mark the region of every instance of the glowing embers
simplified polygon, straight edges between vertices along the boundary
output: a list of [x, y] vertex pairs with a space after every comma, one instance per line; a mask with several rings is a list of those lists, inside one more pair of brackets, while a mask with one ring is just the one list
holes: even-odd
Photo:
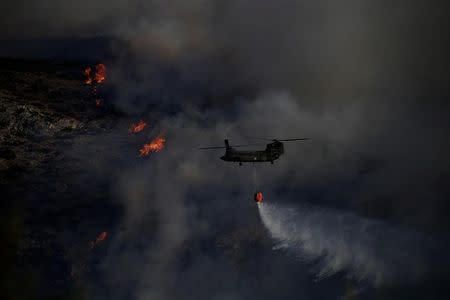
[[84, 69], [83, 74], [86, 77], [84, 81], [86, 85], [91, 85], [94, 83], [99, 84], [103, 83], [106, 79], [106, 67], [104, 64], [100, 63], [95, 65], [95, 72], [96, 73], [92, 74], [92, 68], [89, 66]]
[[102, 107], [104, 102], [103, 99], [99, 98], [100, 99], [95, 99], [95, 106], [98, 107]]
[[84, 84], [90, 85], [92, 84], [92, 80], [91, 75], [92, 70], [91, 67], [88, 66], [83, 72], [83, 74], [86, 78], [84, 82], [86, 83]]
[[95, 66], [96, 72], [95, 71], [94, 81], [99, 84], [106, 80], [106, 67], [104, 64], [100, 63]]
[[98, 245], [100, 243], [107, 239], [108, 233], [105, 231], [101, 232], [97, 237], [96, 240], [91, 242], [91, 249]]
[[143, 147], [139, 150], [140, 154], [140, 156], [146, 156], [153, 152], [158, 152], [162, 150], [164, 148], [166, 140], [164, 136], [162, 134], [158, 136], [149, 143], [143, 145]]
[[263, 202], [263, 196], [262, 192], [259, 191], [255, 193], [254, 196], [254, 201], [258, 203]]
[[131, 129], [130, 127], [130, 132], [134, 134], [138, 133], [144, 130], [144, 128], [148, 125], [142, 120], [141, 119], [138, 123], [132, 124]]

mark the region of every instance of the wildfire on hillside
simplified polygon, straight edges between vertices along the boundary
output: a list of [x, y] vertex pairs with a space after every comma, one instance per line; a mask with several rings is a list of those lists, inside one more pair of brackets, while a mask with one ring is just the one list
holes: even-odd
[[100, 63], [95, 66], [95, 72], [94, 81], [99, 84], [106, 80], [106, 67], [104, 64]]
[[96, 73], [92, 74], [92, 68], [89, 66], [84, 69], [83, 74], [86, 78], [84, 81], [86, 85], [91, 85], [94, 83], [99, 84], [103, 83], [106, 79], [106, 68], [105, 64], [100, 63], [95, 65], [95, 72]]
[[132, 124], [131, 129], [130, 127], [130, 132], [133, 133], [138, 133], [142, 131], [147, 125], [143, 120], [141, 120], [137, 123]]
[[162, 150], [164, 148], [166, 140], [164, 136], [161, 134], [158, 136], [149, 143], [143, 145], [143, 147], [139, 150], [140, 154], [140, 156], [147, 156], [151, 153], [154, 152], [158, 152]]
[[108, 233], [105, 231], [104, 231], [100, 233], [94, 241], [91, 241], [91, 249], [98, 245], [100, 243], [107, 239]]
[[84, 84], [90, 85], [92, 84], [92, 80], [91, 75], [92, 70], [91, 67], [88, 66], [88, 67], [84, 69], [83, 74], [83, 75], [87, 77], [86, 78], [84, 82], [86, 83]]

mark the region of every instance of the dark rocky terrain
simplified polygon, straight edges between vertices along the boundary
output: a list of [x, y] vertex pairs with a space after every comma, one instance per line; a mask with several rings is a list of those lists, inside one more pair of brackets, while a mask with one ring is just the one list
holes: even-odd
[[79, 162], [66, 156], [64, 151], [69, 148], [76, 137], [109, 130], [114, 125], [116, 117], [107, 107], [96, 107], [90, 88], [83, 84], [81, 72], [84, 64], [78, 63], [0, 59], [0, 179], [2, 190], [2, 234], [7, 246], [2, 248], [2, 271], [1, 290], [6, 291], [7, 298], [24, 299], [42, 296], [67, 298], [81, 294], [76, 289], [76, 282], [101, 253], [91, 247], [90, 243], [101, 232], [111, 225], [111, 212], [115, 210], [103, 197], [87, 196], [83, 193], [104, 187], [106, 183], [99, 181], [90, 185], [73, 179]]
[[[0, 59], [0, 179], [2, 199], [0, 225], [5, 247], [0, 247], [0, 265], [2, 272], [0, 288], [5, 299], [85, 299], [89, 293], [87, 282], [96, 275], [98, 266], [106, 255], [110, 234], [120, 227], [121, 206], [110, 201], [110, 182], [100, 177], [93, 181], [79, 175], [83, 172], [82, 161], [67, 154], [76, 141], [100, 133], [106, 133], [116, 127], [122, 116], [111, 107], [106, 98], [103, 106], [97, 108], [91, 87], [84, 85], [82, 72], [85, 63], [8, 59]], [[216, 237], [210, 243], [233, 262], [237, 269], [245, 267], [245, 260], [252, 267], [254, 251], [264, 245], [270, 249], [270, 243], [260, 226], [242, 228], [225, 235]], [[108, 232], [108, 237], [94, 246], [92, 244], [102, 232]], [[187, 255], [193, 246], [188, 243], [185, 247]]]
[[[73, 137], [79, 134], [92, 132], [96, 130], [106, 130], [113, 122], [111, 116], [96, 107], [89, 88], [82, 83], [81, 69], [83, 68], [81, 64], [53, 63], [34, 61], [0, 60], [0, 117], [1, 131], [0, 135], [2, 183], [8, 183], [17, 171], [23, 171], [31, 175], [41, 171], [46, 162], [63, 159], [59, 154], [58, 149], [61, 145], [68, 144]], [[23, 70], [29, 62], [31, 71]]]

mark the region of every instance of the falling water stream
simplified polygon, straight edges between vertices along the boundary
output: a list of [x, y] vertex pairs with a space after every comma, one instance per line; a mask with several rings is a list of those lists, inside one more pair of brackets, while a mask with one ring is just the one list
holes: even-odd
[[403, 281], [417, 280], [429, 267], [425, 261], [424, 249], [422, 245], [426, 242], [422, 235], [413, 232], [395, 228], [382, 222], [359, 217], [354, 214], [303, 204], [292, 207], [263, 202], [257, 204], [261, 220], [271, 236], [277, 244], [273, 249], [283, 249], [297, 257], [302, 261], [312, 264], [312, 271], [319, 280], [345, 270], [349, 277], [379, 285], [385, 283], [391, 283], [397, 280]]

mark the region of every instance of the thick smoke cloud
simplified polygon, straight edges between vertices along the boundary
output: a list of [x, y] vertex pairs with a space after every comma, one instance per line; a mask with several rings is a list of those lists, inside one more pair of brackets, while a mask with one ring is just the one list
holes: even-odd
[[[414, 144], [414, 151], [402, 150], [396, 139], [411, 130], [425, 138], [427, 131], [421, 123], [411, 124], [408, 119], [415, 116], [416, 108], [402, 113], [395, 106], [380, 102], [376, 105], [356, 104], [323, 112], [307, 109], [287, 92], [272, 92], [253, 100], [238, 103], [232, 116], [219, 109], [210, 109], [208, 116], [192, 106], [184, 107], [177, 115], [161, 117], [144, 136], [131, 136], [125, 129], [131, 120], [119, 124], [113, 133], [81, 140], [73, 149], [73, 156], [96, 158], [87, 166], [89, 176], [98, 173], [112, 178], [114, 200], [125, 208], [120, 231], [113, 238], [113, 245], [103, 266], [104, 284], [115, 288], [116, 297], [175, 299], [188, 290], [193, 298], [236, 297], [244, 295], [265, 299], [264, 291], [250, 286], [240, 287], [236, 280], [251, 281], [254, 274], [237, 273], [229, 259], [198, 247], [201, 240], [214, 240], [234, 230], [260, 224], [251, 196], [254, 191], [252, 176], [254, 169], [267, 202], [282, 205], [286, 201], [299, 204], [298, 193], [304, 195], [305, 201], [320, 203], [323, 207], [337, 207], [347, 213], [337, 214], [333, 210], [301, 211], [301, 224], [294, 223], [289, 233], [297, 244], [297, 235], [305, 230], [315, 236], [308, 256], [315, 258], [328, 254], [320, 274], [324, 276], [348, 269], [359, 279], [378, 284], [412, 283], [427, 276], [429, 253], [415, 247], [422, 237], [407, 234], [411, 231], [430, 230], [441, 224], [444, 217], [437, 209], [445, 197], [434, 190], [435, 198], [424, 195], [445, 167], [426, 169], [430, 157], [437, 157], [444, 150], [427, 145], [442, 140], [439, 131], [432, 130], [435, 137]], [[249, 136], [262, 133], [267, 137], [309, 136], [311, 140], [307, 142], [287, 144], [285, 155], [273, 165], [242, 166], [223, 163], [216, 158], [222, 153], [197, 151], [197, 147], [222, 143], [225, 136], [233, 143], [242, 142]], [[167, 148], [146, 159], [139, 158], [137, 150], [141, 144], [159, 133], [161, 127], [167, 131]], [[268, 260], [258, 261], [268, 268], [264, 273], [289, 274], [285, 265], [271, 255]], [[307, 286], [311, 278], [305, 277], [298, 282], [287, 281], [287, 292], [299, 284]], [[206, 279], [215, 289], [191, 289]], [[266, 289], [279, 290], [272, 282], [266, 282]], [[343, 239], [338, 247], [334, 243], [340, 232]], [[270, 220], [278, 222], [287, 220], [284, 216]], [[429, 246], [433, 247], [436, 241], [430, 239]], [[339, 223], [342, 216], [348, 223]], [[383, 137], [385, 144], [377, 143]], [[399, 231], [391, 228], [406, 227]], [[393, 122], [398, 127], [393, 132]], [[353, 212], [364, 217], [354, 217]], [[296, 268], [305, 268], [299, 263]], [[412, 147], [409, 142], [404, 147]]]
[[[111, 49], [113, 59], [108, 62], [108, 86], [112, 91], [108, 99], [123, 118], [111, 133], [80, 138], [68, 152], [80, 160], [87, 182], [106, 177], [113, 187], [111, 200], [123, 207], [123, 215], [102, 268], [102, 276], [93, 281], [94, 292], [105, 298], [105, 290], [115, 290], [109, 298], [162, 299], [224, 299], [232, 298], [285, 299], [300, 298], [298, 285], [306, 290], [311, 279], [300, 264], [293, 266], [271, 252], [268, 258], [255, 255], [254, 260], [268, 268], [260, 274], [274, 274], [271, 281], [250, 268], [239, 273], [227, 258], [202, 244], [241, 228], [260, 223], [252, 198], [252, 166], [239, 167], [216, 160], [220, 153], [196, 151], [197, 147], [223, 143], [225, 136], [233, 143], [254, 142], [248, 136], [272, 138], [311, 137], [310, 142], [286, 144], [286, 154], [273, 165], [256, 166], [260, 186], [269, 202], [299, 202], [299, 193], [306, 201], [360, 215], [356, 223], [369, 218], [416, 230], [445, 231], [450, 229], [448, 219], [449, 140], [448, 72], [447, 17], [442, 6], [416, 1], [392, 4], [385, 1], [227, 1], [78, 1], [70, 3], [49, 0], [32, 3], [18, 1], [1, 3], [0, 38], [11, 40], [105, 37], [121, 41]], [[167, 133], [167, 148], [145, 160], [139, 157], [137, 149], [164, 128]], [[369, 270], [382, 270], [369, 276], [376, 282], [383, 279], [395, 282], [402, 273], [386, 274], [384, 260], [362, 257], [363, 263], [371, 264]], [[125, 129], [139, 117], [149, 119], [151, 131], [139, 136], [130, 136]], [[359, 254], [354, 247], [362, 237], [356, 232], [345, 245], [348, 257]], [[334, 237], [320, 231], [317, 236], [329, 244]], [[420, 257], [410, 265], [412, 269], [420, 269]], [[271, 294], [272, 289], [281, 293], [280, 283], [285, 294]]]
[[[287, 89], [296, 96], [312, 96], [313, 102], [303, 97], [296, 99], [321, 108], [322, 103], [333, 104], [352, 101], [365, 101], [366, 96], [390, 94], [405, 96], [449, 93], [445, 83], [449, 73], [445, 66], [449, 63], [447, 53], [448, 19], [444, 13], [445, 3], [434, 3], [419, 1], [406, 1], [393, 4], [383, 2], [347, 0], [337, 3], [330, 1], [220, 1], [191, 0], [187, 1], [98, 1], [94, 3], [84, 0], [68, 3], [52, 0], [35, 2], [14, 1], [2, 4], [1, 11], [5, 12], [0, 24], [0, 38], [4, 39], [93, 37], [104, 36], [123, 41], [122, 47], [111, 49], [115, 54], [125, 58], [124, 64], [130, 64], [131, 56], [146, 61], [174, 64], [189, 78], [207, 80], [206, 84], [221, 82], [227, 87], [237, 78], [240, 86], [250, 86], [259, 89]], [[149, 66], [144, 64], [143, 69], [148, 71]], [[90, 47], [81, 43], [80, 48]]]

